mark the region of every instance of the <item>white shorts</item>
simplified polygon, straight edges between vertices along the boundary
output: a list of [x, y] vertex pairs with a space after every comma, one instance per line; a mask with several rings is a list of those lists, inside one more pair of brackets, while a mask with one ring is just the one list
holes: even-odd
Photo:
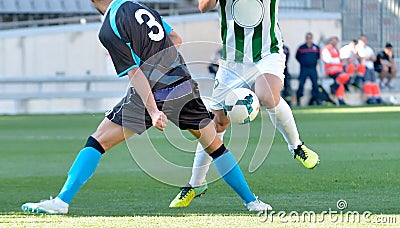
[[281, 79], [283, 85], [284, 80], [285, 58], [285, 54], [277, 54], [279, 53], [266, 56], [256, 63], [246, 63], [232, 62], [222, 61], [216, 74], [214, 87], [211, 101], [210, 102], [210, 108], [214, 110], [222, 110], [224, 101], [226, 96], [232, 89], [239, 88], [247, 88], [251, 89], [257, 77], [265, 73], [274, 75]]

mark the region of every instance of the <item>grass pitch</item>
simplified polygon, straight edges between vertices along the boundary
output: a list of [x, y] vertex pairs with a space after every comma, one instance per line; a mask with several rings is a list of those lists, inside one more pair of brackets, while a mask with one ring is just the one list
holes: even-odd
[[[0, 227], [73, 227], [145, 227], [149, 226], [164, 227], [202, 227], [215, 226], [226, 227], [275, 226], [279, 227], [342, 226], [349, 227], [387, 225], [400, 226], [399, 194], [400, 190], [400, 107], [364, 107], [360, 108], [296, 109], [294, 113], [302, 139], [320, 155], [321, 163], [315, 170], [307, 170], [291, 157], [281, 136], [277, 133], [269, 154], [260, 168], [254, 173], [246, 172], [251, 155], [247, 152], [240, 162], [242, 168], [252, 190], [273, 206], [275, 211], [285, 213], [311, 211], [316, 213], [317, 222], [309, 221], [293, 221], [288, 215], [281, 221], [277, 215], [274, 220], [248, 212], [237, 195], [221, 180], [211, 183], [207, 194], [199, 199], [195, 199], [188, 208], [176, 209], [168, 208], [169, 203], [179, 190], [177, 187], [166, 185], [150, 177], [141, 170], [132, 158], [126, 145], [122, 144], [109, 151], [103, 158], [93, 178], [85, 185], [72, 202], [68, 216], [25, 215], [20, 212], [21, 203], [47, 198], [51, 195], [56, 196], [65, 180], [67, 172], [75, 157], [97, 125], [103, 118], [102, 114], [90, 115], [43, 115], [21, 116], [0, 116]], [[344, 213], [351, 211], [363, 212], [368, 211], [373, 214], [369, 221], [362, 217], [360, 222], [333, 221], [323, 216], [325, 211], [335, 211]], [[178, 152], [171, 146], [165, 146], [165, 140], [154, 130], [150, 131], [155, 136], [154, 145], [163, 148], [163, 154], [185, 164], [191, 164], [193, 154], [183, 154]], [[342, 211], [337, 208], [337, 200], [346, 200], [347, 208]], [[255, 147], [254, 140], [249, 140], [249, 149]], [[138, 149], [146, 152], [145, 148], [138, 143]], [[260, 122], [259, 117], [252, 124], [256, 126]], [[250, 137], [258, 137], [252, 133]]]

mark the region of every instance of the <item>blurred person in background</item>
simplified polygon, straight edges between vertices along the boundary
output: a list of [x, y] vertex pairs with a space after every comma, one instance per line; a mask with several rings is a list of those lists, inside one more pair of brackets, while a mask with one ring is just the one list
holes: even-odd
[[309, 32], [305, 35], [306, 42], [300, 46], [297, 50], [296, 54], [296, 58], [300, 65], [299, 84], [298, 89], [296, 94], [297, 96], [297, 105], [300, 106], [301, 104], [301, 98], [304, 94], [304, 87], [307, 77], [310, 77], [312, 84], [312, 91], [311, 95], [314, 96], [318, 93], [318, 75], [316, 67], [320, 58], [320, 49], [318, 45], [314, 44], [313, 39], [313, 34]]
[[354, 40], [352, 40], [346, 45], [341, 48], [340, 49], [340, 57], [343, 63], [345, 72], [349, 74], [350, 78], [350, 84], [354, 86], [354, 87], [358, 89], [362, 89], [363, 77], [365, 73], [365, 66], [362, 65], [358, 60], [358, 56], [355, 48], [358, 42], [355, 38]]
[[388, 43], [384, 46], [384, 50], [379, 53], [378, 52], [377, 58], [374, 65], [375, 71], [379, 72], [380, 83], [380, 87], [383, 88], [388, 87], [386, 88], [392, 89], [394, 88], [393, 83], [393, 79], [396, 75], [398, 71], [394, 61], [393, 48], [392, 44]]
[[365, 66], [364, 83], [364, 87], [363, 85], [364, 92], [367, 97], [366, 104], [383, 104], [381, 97], [380, 89], [376, 79], [375, 71], [374, 66], [374, 62], [377, 58], [372, 48], [368, 44], [368, 39], [366, 35], [361, 35], [356, 46], [356, 50], [361, 63]]
[[288, 104], [290, 107], [292, 104], [292, 96], [291, 79], [291, 75], [289, 72], [288, 66], [288, 62], [290, 57], [290, 51], [288, 47], [284, 43], [283, 48], [285, 56], [286, 54], [285, 64], [284, 75], [285, 75], [283, 88], [281, 92], [281, 95], [285, 100]]
[[331, 92], [335, 94], [338, 100], [338, 105], [346, 105], [344, 100], [345, 88], [345, 84], [349, 82], [350, 78], [348, 74], [344, 70], [343, 64], [340, 58], [340, 54], [337, 46], [339, 42], [339, 38], [335, 36], [330, 38], [328, 44], [323, 48], [321, 53], [324, 64], [325, 74], [330, 77], [334, 79], [334, 83], [330, 86]]

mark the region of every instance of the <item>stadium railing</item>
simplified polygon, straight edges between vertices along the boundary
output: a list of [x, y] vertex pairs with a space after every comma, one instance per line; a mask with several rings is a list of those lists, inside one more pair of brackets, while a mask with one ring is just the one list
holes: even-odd
[[[5, 102], [12, 103], [13, 110], [4, 110], [3, 105], [0, 105], [0, 113], [17, 114], [23, 114], [30, 113], [30, 107], [29, 103], [33, 101], [46, 101], [70, 99], [81, 101], [91, 101], [91, 103], [105, 99], [108, 100], [118, 100], [124, 96], [129, 86], [129, 80], [127, 77], [119, 78], [109, 75], [98, 76], [88, 75], [82, 76], [60, 75], [53, 76], [19, 77], [0, 77], [0, 103]], [[211, 96], [213, 85], [213, 76], [208, 74], [200, 74], [192, 76], [198, 81], [202, 96]], [[78, 112], [83, 112], [94, 111], [91, 109], [85, 110], [85, 106]], [[97, 111], [104, 111], [107, 107], [98, 107]], [[69, 112], [67, 106], [62, 112]]]
[[[111, 105], [115, 104], [125, 93], [129, 85], [128, 78], [118, 78], [109, 75], [99, 76], [64, 76], [31, 77], [29, 78], [24, 77], [0, 78], [0, 113], [5, 114], [23, 114], [32, 113], [32, 108], [36, 109], [47, 110], [40, 106], [46, 107], [53, 104], [65, 104], [63, 109], [54, 113], [83, 112], [102, 112], [111, 106], [103, 104], [102, 101], [106, 101]], [[214, 76], [211, 74], [197, 74], [192, 77], [198, 82], [200, 90], [204, 102], [207, 106], [211, 96], [214, 83]], [[346, 99], [350, 105], [362, 105], [365, 100], [365, 97], [362, 91], [354, 91], [350, 93], [346, 93]], [[392, 96], [396, 97], [400, 100], [400, 80], [396, 79], [395, 90], [390, 91], [386, 90], [382, 90], [382, 96], [385, 101], [389, 101]], [[329, 92], [329, 87], [332, 82], [332, 78], [320, 77], [320, 84]], [[71, 108], [66, 100], [71, 100], [85, 104], [79, 108]], [[294, 74], [291, 81], [294, 92], [298, 85], [298, 81]], [[303, 100], [307, 101], [310, 97], [310, 94], [306, 93]], [[311, 84], [307, 83], [305, 88], [307, 91], [311, 89]], [[12, 107], [8, 111], [7, 107]], [[3, 104], [9, 104], [5, 107]]]
[[[5, 99], [16, 100], [41, 99], [70, 98], [111, 98], [122, 97], [129, 85], [128, 77], [118, 78], [109, 75], [99, 76], [86, 75], [88, 76], [62, 76], [52, 76], [30, 77], [0, 77], [0, 99], [5, 100]], [[209, 74], [199, 74], [192, 77], [200, 81], [209, 80], [213, 80], [213, 75]]]
[[0, 113], [5, 114], [53, 113], [77, 113], [102, 112], [110, 107], [110, 102], [113, 104], [124, 95], [128, 86], [128, 81], [109, 76], [75, 76], [73, 77], [61, 76], [38, 77], [28, 78], [24, 77], [14, 78], [0, 78]]

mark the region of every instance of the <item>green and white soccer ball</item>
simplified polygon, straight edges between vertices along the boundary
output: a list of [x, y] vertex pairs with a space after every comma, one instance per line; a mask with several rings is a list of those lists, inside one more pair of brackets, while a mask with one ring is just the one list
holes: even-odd
[[258, 98], [254, 92], [246, 88], [236, 88], [229, 92], [229, 93], [226, 97], [224, 104], [224, 107], [227, 113], [227, 116], [232, 123], [243, 124], [251, 123], [250, 122], [255, 119], [259, 112], [260, 108], [260, 104]]

